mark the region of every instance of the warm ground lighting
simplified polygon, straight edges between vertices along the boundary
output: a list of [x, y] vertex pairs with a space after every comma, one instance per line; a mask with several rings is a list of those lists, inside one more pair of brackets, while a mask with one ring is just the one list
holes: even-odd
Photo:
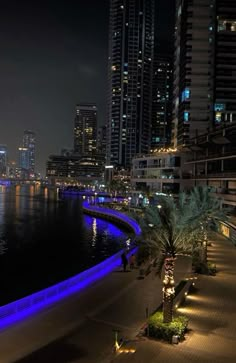
[[136, 352], [136, 350], [132, 348], [119, 348], [117, 352], [118, 354], [123, 353], [132, 353], [132, 354]]

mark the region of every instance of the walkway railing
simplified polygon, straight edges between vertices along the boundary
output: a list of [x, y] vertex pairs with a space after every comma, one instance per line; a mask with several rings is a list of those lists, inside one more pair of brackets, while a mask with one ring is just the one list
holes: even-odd
[[[6, 327], [11, 324], [21, 320], [39, 311], [53, 303], [57, 302], [66, 297], [85, 288], [106, 275], [121, 265], [121, 255], [122, 251], [120, 251], [97, 265], [82, 272], [75, 276], [50, 287], [18, 300], [0, 307], [0, 328]], [[131, 248], [127, 254], [128, 258], [132, 253], [136, 253], [137, 248]]]
[[217, 224], [217, 231], [221, 234], [225, 236], [225, 237], [229, 239], [236, 245], [236, 226], [233, 224], [227, 221], [218, 221]]
[[127, 227], [138, 237], [141, 233], [141, 229], [138, 223], [133, 219], [122, 213], [115, 210], [103, 207], [95, 206], [97, 205], [92, 205], [84, 201], [83, 206], [83, 210], [85, 213], [100, 217], [106, 219], [115, 221]]
[[[13, 302], [0, 307], [0, 329], [13, 323], [23, 319], [41, 310], [45, 307], [57, 302], [66, 297], [85, 288], [106, 275], [121, 265], [121, 255], [123, 251], [119, 251], [119, 252], [93, 267], [80, 273], [73, 277], [40, 291]], [[124, 214], [118, 212], [107, 208], [100, 208], [96, 206], [91, 206], [86, 203], [83, 207], [85, 212], [95, 215], [105, 219], [112, 219], [129, 227], [135, 234], [137, 236], [141, 234], [141, 229], [137, 222]], [[133, 247], [128, 250], [127, 257], [129, 258], [131, 254], [137, 252], [137, 247]]]

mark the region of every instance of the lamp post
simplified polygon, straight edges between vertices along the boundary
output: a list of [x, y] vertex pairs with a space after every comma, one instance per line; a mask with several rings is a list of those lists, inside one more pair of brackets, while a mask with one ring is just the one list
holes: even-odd
[[94, 205], [96, 205], [97, 192], [95, 192], [94, 195], [95, 196]]

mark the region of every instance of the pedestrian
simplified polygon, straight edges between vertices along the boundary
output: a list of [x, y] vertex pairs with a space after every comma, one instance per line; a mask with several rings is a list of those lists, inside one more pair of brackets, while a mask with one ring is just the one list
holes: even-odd
[[132, 254], [130, 258], [130, 262], [129, 260], [130, 265], [130, 269], [134, 269], [135, 268], [135, 264], [136, 258], [134, 254]]
[[123, 271], [126, 272], [126, 269], [128, 262], [125, 250], [121, 255], [121, 258], [123, 267]]

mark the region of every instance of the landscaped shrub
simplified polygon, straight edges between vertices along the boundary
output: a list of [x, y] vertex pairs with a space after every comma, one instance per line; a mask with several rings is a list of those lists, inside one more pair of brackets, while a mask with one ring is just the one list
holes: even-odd
[[159, 339], [162, 339], [169, 342], [172, 342], [172, 337], [175, 335], [179, 336], [180, 341], [183, 340], [188, 324], [188, 318], [184, 316], [178, 316], [174, 317], [172, 322], [170, 323], [163, 323], [163, 313], [158, 311], [158, 312], [154, 313], [148, 320], [148, 328], [149, 336]]

